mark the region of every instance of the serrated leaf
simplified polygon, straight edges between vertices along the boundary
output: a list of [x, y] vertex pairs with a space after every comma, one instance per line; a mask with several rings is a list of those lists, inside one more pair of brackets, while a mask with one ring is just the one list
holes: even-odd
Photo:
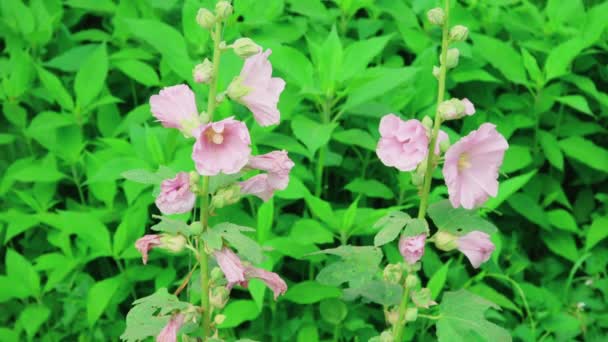
[[579, 136], [573, 136], [571, 137], [560, 141], [559, 144], [562, 150], [567, 156], [576, 160], [592, 168], [604, 173], [608, 173], [608, 150], [596, 145], [592, 142]]
[[379, 280], [371, 280], [364, 283], [359, 287], [346, 289], [344, 292], [344, 296], [346, 300], [353, 300], [360, 296], [366, 301], [379, 304], [385, 306], [397, 305], [401, 302], [401, 298], [403, 294], [403, 287], [398, 284], [394, 284]]
[[255, 264], [260, 264], [265, 260], [261, 246], [256, 241], [241, 233], [244, 231], [255, 231], [251, 228], [230, 223], [221, 223], [211, 228], [215, 231], [223, 238], [228, 241], [231, 245], [237, 249], [240, 255]]
[[392, 212], [386, 215], [375, 223], [374, 226], [375, 229], [380, 229], [374, 238], [374, 246], [378, 247], [388, 243], [394, 240], [398, 237], [402, 230], [407, 224], [411, 219], [411, 218], [408, 214], [398, 211]]
[[108, 278], [96, 283], [91, 287], [87, 296], [87, 321], [90, 327], [94, 326], [97, 321], [101, 316], [109, 303], [118, 290], [122, 280], [121, 275], [116, 277]]
[[350, 287], [359, 287], [366, 282], [372, 279], [378, 270], [382, 255], [381, 251], [374, 247], [364, 246], [366, 247], [344, 246], [320, 251], [312, 254], [319, 254], [321, 253], [339, 255], [341, 259], [326, 266], [318, 273], [316, 280], [323, 284], [334, 286], [338, 286], [346, 282], [350, 283]]
[[453, 208], [449, 200], [443, 200], [429, 206], [428, 213], [438, 229], [446, 231], [456, 235], [461, 236], [473, 231], [482, 231], [491, 235], [497, 231], [497, 228], [490, 222], [480, 217], [476, 210], [468, 210], [461, 208]]

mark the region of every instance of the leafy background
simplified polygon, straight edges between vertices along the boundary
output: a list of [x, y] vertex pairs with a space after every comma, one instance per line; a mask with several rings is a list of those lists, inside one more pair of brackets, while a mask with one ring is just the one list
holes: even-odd
[[[131, 0], [3, 0], [0, 5], [2, 130], [0, 134], [0, 341], [115, 341], [125, 328], [124, 318], [132, 302], [162, 287], [175, 288], [189, 268], [187, 257], [153, 254], [149, 265], [144, 267], [132, 243], [153, 223], [153, 186], [126, 181], [120, 174], [131, 169], [157, 170], [162, 164], [177, 170], [191, 170], [191, 142], [153, 122], [147, 101], [159, 88], [191, 80], [192, 65], [209, 55], [208, 33], [198, 27], [194, 19], [199, 6], [211, 7], [211, 1]], [[220, 213], [235, 223], [256, 227], [255, 239], [273, 249], [266, 263], [286, 279], [291, 290], [275, 304], [261, 284], [253, 282], [248, 290], [235, 290], [221, 330], [228, 340], [238, 336], [264, 340], [314, 341], [335, 338], [364, 341], [385, 329], [381, 305], [343, 301], [341, 288], [316, 278], [329, 256], [309, 253], [343, 244], [373, 245], [374, 223], [390, 207], [408, 210], [417, 206], [417, 195], [407, 175], [382, 166], [374, 153], [380, 116], [393, 111], [408, 119], [433, 113], [437, 82], [430, 73], [436, 63], [440, 31], [426, 22], [425, 13], [440, 2], [423, 0], [264, 0], [235, 0], [235, 14], [224, 34], [227, 42], [244, 35], [271, 49], [275, 73], [288, 81], [280, 103], [282, 125], [266, 129], [250, 124], [255, 152], [286, 148], [296, 163], [289, 188], [267, 203], [252, 199]], [[468, 97], [477, 105], [477, 115], [448, 125], [452, 142], [487, 120], [494, 123], [511, 144], [505, 159], [500, 194], [482, 209], [501, 231], [492, 261], [476, 272], [458, 254], [440, 254], [427, 247], [422, 273], [437, 298], [441, 290], [466, 288], [503, 308], [486, 312], [489, 319], [507, 328], [517, 341], [603, 340], [608, 332], [608, 211], [608, 141], [606, 133], [608, 110], [608, 42], [606, 33], [608, 5], [604, 0], [468, 1], [455, 3], [451, 22], [469, 26], [471, 39], [456, 46], [461, 50], [460, 66], [448, 75], [448, 93], [455, 97]], [[434, 327], [421, 319], [408, 327], [408, 339], [435, 340]], [[219, 86], [223, 89], [240, 69], [242, 61], [226, 53]], [[219, 109], [222, 118], [233, 114], [252, 123], [244, 107], [226, 102]], [[389, 261], [399, 261], [399, 253], [391, 243], [382, 248]], [[439, 180], [431, 198], [434, 203], [447, 194]], [[192, 84], [202, 108], [206, 86]]]

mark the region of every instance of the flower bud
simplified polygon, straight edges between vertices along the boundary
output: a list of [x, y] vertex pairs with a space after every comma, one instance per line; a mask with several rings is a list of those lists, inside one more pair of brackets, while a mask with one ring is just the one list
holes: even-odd
[[216, 21], [216, 18], [212, 12], [205, 8], [200, 8], [197, 14], [196, 20], [198, 24], [202, 27], [206, 29], [211, 29], [214, 25]]
[[220, 325], [221, 324], [225, 321], [226, 317], [226, 316], [222, 314], [219, 314], [214, 317], [214, 322], [216, 325]]
[[212, 77], [213, 73], [213, 63], [209, 59], [205, 58], [205, 60], [201, 63], [196, 65], [193, 71], [193, 78], [196, 83], [209, 83]]
[[405, 283], [406, 287], [410, 288], [414, 288], [415, 287], [419, 284], [419, 280], [417, 276], [413, 274], [408, 274], [408, 275], [406, 278]]
[[214, 208], [222, 208], [229, 205], [236, 203], [240, 200], [241, 196], [240, 191], [240, 185], [236, 184], [231, 185], [231, 186], [219, 189], [213, 197], [211, 203]]
[[431, 119], [428, 115], [424, 117], [422, 121], [423, 126], [426, 128], [427, 132], [427, 134], [431, 131], [433, 124], [433, 119]]
[[220, 1], [216, 4], [215, 8], [215, 12], [217, 17], [222, 20], [228, 18], [233, 12], [233, 8], [229, 1]]
[[232, 44], [235, 54], [242, 58], [247, 58], [257, 54], [261, 51], [261, 47], [254, 42], [254, 41], [249, 38], [239, 38]]
[[456, 25], [450, 29], [449, 36], [450, 41], [455, 42], [464, 41], [467, 39], [469, 30], [466, 26], [460, 25]]
[[219, 287], [215, 287], [211, 290], [210, 299], [210, 304], [215, 308], [220, 309], [224, 308], [228, 301], [230, 291], [225, 287], [227, 286], [217, 286]]
[[390, 283], [396, 284], [400, 282], [403, 274], [403, 269], [400, 264], [388, 264], [385, 268], [383, 272], [383, 276], [386, 281]]
[[200, 113], [199, 117], [199, 121], [200, 121], [202, 125], [209, 123], [211, 119], [210, 115], [206, 112], [204, 111]]
[[[447, 50], [447, 61], [445, 64], [448, 69], [450, 69], [454, 68], [458, 65], [460, 52], [457, 48], [452, 48]], [[444, 56], [441, 56], [440, 60], [443, 65], [444, 63], [443, 59], [442, 57]]]
[[395, 325], [398, 321], [399, 313], [397, 308], [393, 308], [395, 309], [389, 310], [388, 309], [384, 311], [386, 321], [391, 325]]
[[445, 14], [442, 8], [433, 8], [427, 12], [427, 17], [430, 22], [435, 25], [441, 26], [444, 24], [445, 18]]
[[202, 226], [200, 222], [201, 221], [192, 221], [188, 227], [188, 232], [192, 235], [197, 236], [201, 234], [202, 234], [203, 230]]
[[392, 333], [389, 331], [385, 331], [380, 335], [379, 340], [381, 342], [394, 342], [394, 338]]
[[437, 66], [433, 66], [432, 72], [433, 76], [437, 79], [439, 79], [440, 75], [440, 68]]
[[161, 234], [160, 239], [161, 244], [158, 247], [174, 253], [178, 253], [182, 251], [185, 247], [187, 243], [186, 239], [183, 235], [179, 235]]
[[405, 320], [408, 322], [412, 322], [417, 320], [418, 314], [418, 309], [416, 308], [408, 308], [406, 311], [405, 316]]
[[440, 143], [439, 141], [440, 151], [444, 153], [447, 152], [447, 151], [451, 145], [449, 138], [449, 136], [448, 135], [447, 139], [441, 140]]
[[198, 191], [199, 181], [200, 177], [198, 173], [194, 171], [191, 171], [189, 174], [189, 181], [190, 191], [193, 193], [198, 193]]
[[437, 248], [444, 251], [450, 251], [456, 249], [458, 246], [457, 241], [459, 237], [455, 235], [446, 231], [437, 231], [432, 238]]
[[448, 100], [441, 103], [438, 109], [442, 119], [445, 120], [452, 120], [459, 119], [467, 115], [473, 115], [475, 112], [475, 108], [472, 102], [465, 98], [461, 100], [455, 98]]

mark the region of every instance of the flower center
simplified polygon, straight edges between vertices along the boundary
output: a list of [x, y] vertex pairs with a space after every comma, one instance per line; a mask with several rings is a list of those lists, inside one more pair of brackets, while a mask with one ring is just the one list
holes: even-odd
[[224, 140], [224, 136], [223, 136], [222, 132], [217, 132], [212, 129], [209, 129], [206, 133], [206, 135], [209, 141], [215, 144], [222, 144]]
[[461, 171], [470, 168], [472, 165], [470, 161], [470, 157], [468, 153], [462, 153], [459, 158], [458, 163], [458, 167], [459, 171]]

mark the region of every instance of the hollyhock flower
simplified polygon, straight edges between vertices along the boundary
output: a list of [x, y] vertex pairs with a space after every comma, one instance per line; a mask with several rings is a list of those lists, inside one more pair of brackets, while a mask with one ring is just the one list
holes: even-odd
[[212, 176], [219, 174], [221, 172], [225, 174], [234, 174], [239, 172], [248, 162], [251, 151], [250, 144], [251, 144], [249, 132], [245, 124], [231, 117], [220, 121], [208, 123], [197, 130], [196, 135], [196, 141], [194, 145], [192, 156], [197, 170], [201, 175]]
[[187, 85], [182, 84], [164, 88], [158, 94], [151, 96], [150, 101], [151, 112], [164, 127], [179, 129], [185, 135], [189, 137], [193, 135], [193, 130], [197, 128], [200, 124], [194, 93]]
[[214, 252], [217, 261], [228, 282], [227, 288], [230, 289], [237, 284], [247, 288], [249, 279], [256, 278], [261, 280], [273, 291], [275, 300], [280, 295], [285, 293], [287, 289], [286, 283], [275, 273], [251, 266], [244, 266], [240, 259], [232, 250], [227, 247], [221, 248], [221, 250]]
[[177, 342], [177, 334], [184, 322], [184, 314], [179, 313], [171, 317], [171, 318], [167, 324], [161, 331], [157, 337], [155, 342]]
[[145, 235], [136, 241], [135, 246], [142, 256], [142, 260], [143, 264], [147, 264], [148, 258], [148, 252], [153, 248], [161, 245], [160, 235], [154, 234]]
[[279, 123], [280, 117], [280, 113], [277, 107], [280, 95], [284, 89], [285, 85], [284, 79], [272, 77], [272, 66], [268, 60], [271, 50], [266, 50], [265, 52], [261, 52], [246, 59], [240, 74], [230, 85], [228, 91], [228, 95], [233, 99], [245, 105], [253, 114], [256, 121], [262, 126], [267, 126]]
[[394, 167], [402, 171], [413, 171], [419, 163], [425, 159], [428, 153], [428, 148], [429, 140], [426, 134], [426, 129], [420, 121], [414, 119], [406, 121], [402, 120], [394, 114], [387, 114], [381, 120], [379, 128], [381, 136], [376, 151], [379, 158], [386, 166]]
[[289, 174], [294, 165], [293, 161], [289, 158], [287, 152], [283, 150], [284, 151], [275, 151], [262, 155], [251, 157], [248, 163], [248, 167], [268, 172], [267, 180], [274, 189], [278, 190], [282, 190], [287, 187], [289, 179]]
[[183, 213], [191, 211], [194, 206], [196, 199], [196, 195], [190, 191], [190, 178], [188, 172], [181, 172], [177, 174], [175, 178], [164, 180], [161, 184], [161, 191], [156, 199], [155, 203], [159, 209], [164, 214], [174, 214]]
[[472, 132], [450, 147], [446, 153], [443, 172], [452, 206], [456, 208], [461, 206], [467, 209], [472, 209], [483, 204], [489, 196], [496, 197], [498, 189], [498, 173], [508, 144], [504, 137], [496, 131], [495, 125], [488, 123], [483, 123], [478, 130]]
[[[264, 201], [268, 201], [273, 195], [276, 189], [277, 188], [273, 187], [274, 182], [269, 181], [269, 174], [259, 174], [239, 183], [240, 187], [241, 187], [240, 192], [243, 195], [253, 195], [258, 197]], [[288, 176], [287, 179], [288, 182]]]
[[490, 241], [490, 237], [487, 233], [479, 231], [473, 231], [457, 239], [457, 248], [467, 257], [474, 268], [478, 268], [480, 265], [488, 260], [495, 249], [495, 245]]
[[402, 236], [399, 241], [399, 250], [401, 254], [409, 265], [414, 264], [421, 259], [424, 253], [426, 237], [425, 233], [419, 235], [407, 237], [406, 236]]

